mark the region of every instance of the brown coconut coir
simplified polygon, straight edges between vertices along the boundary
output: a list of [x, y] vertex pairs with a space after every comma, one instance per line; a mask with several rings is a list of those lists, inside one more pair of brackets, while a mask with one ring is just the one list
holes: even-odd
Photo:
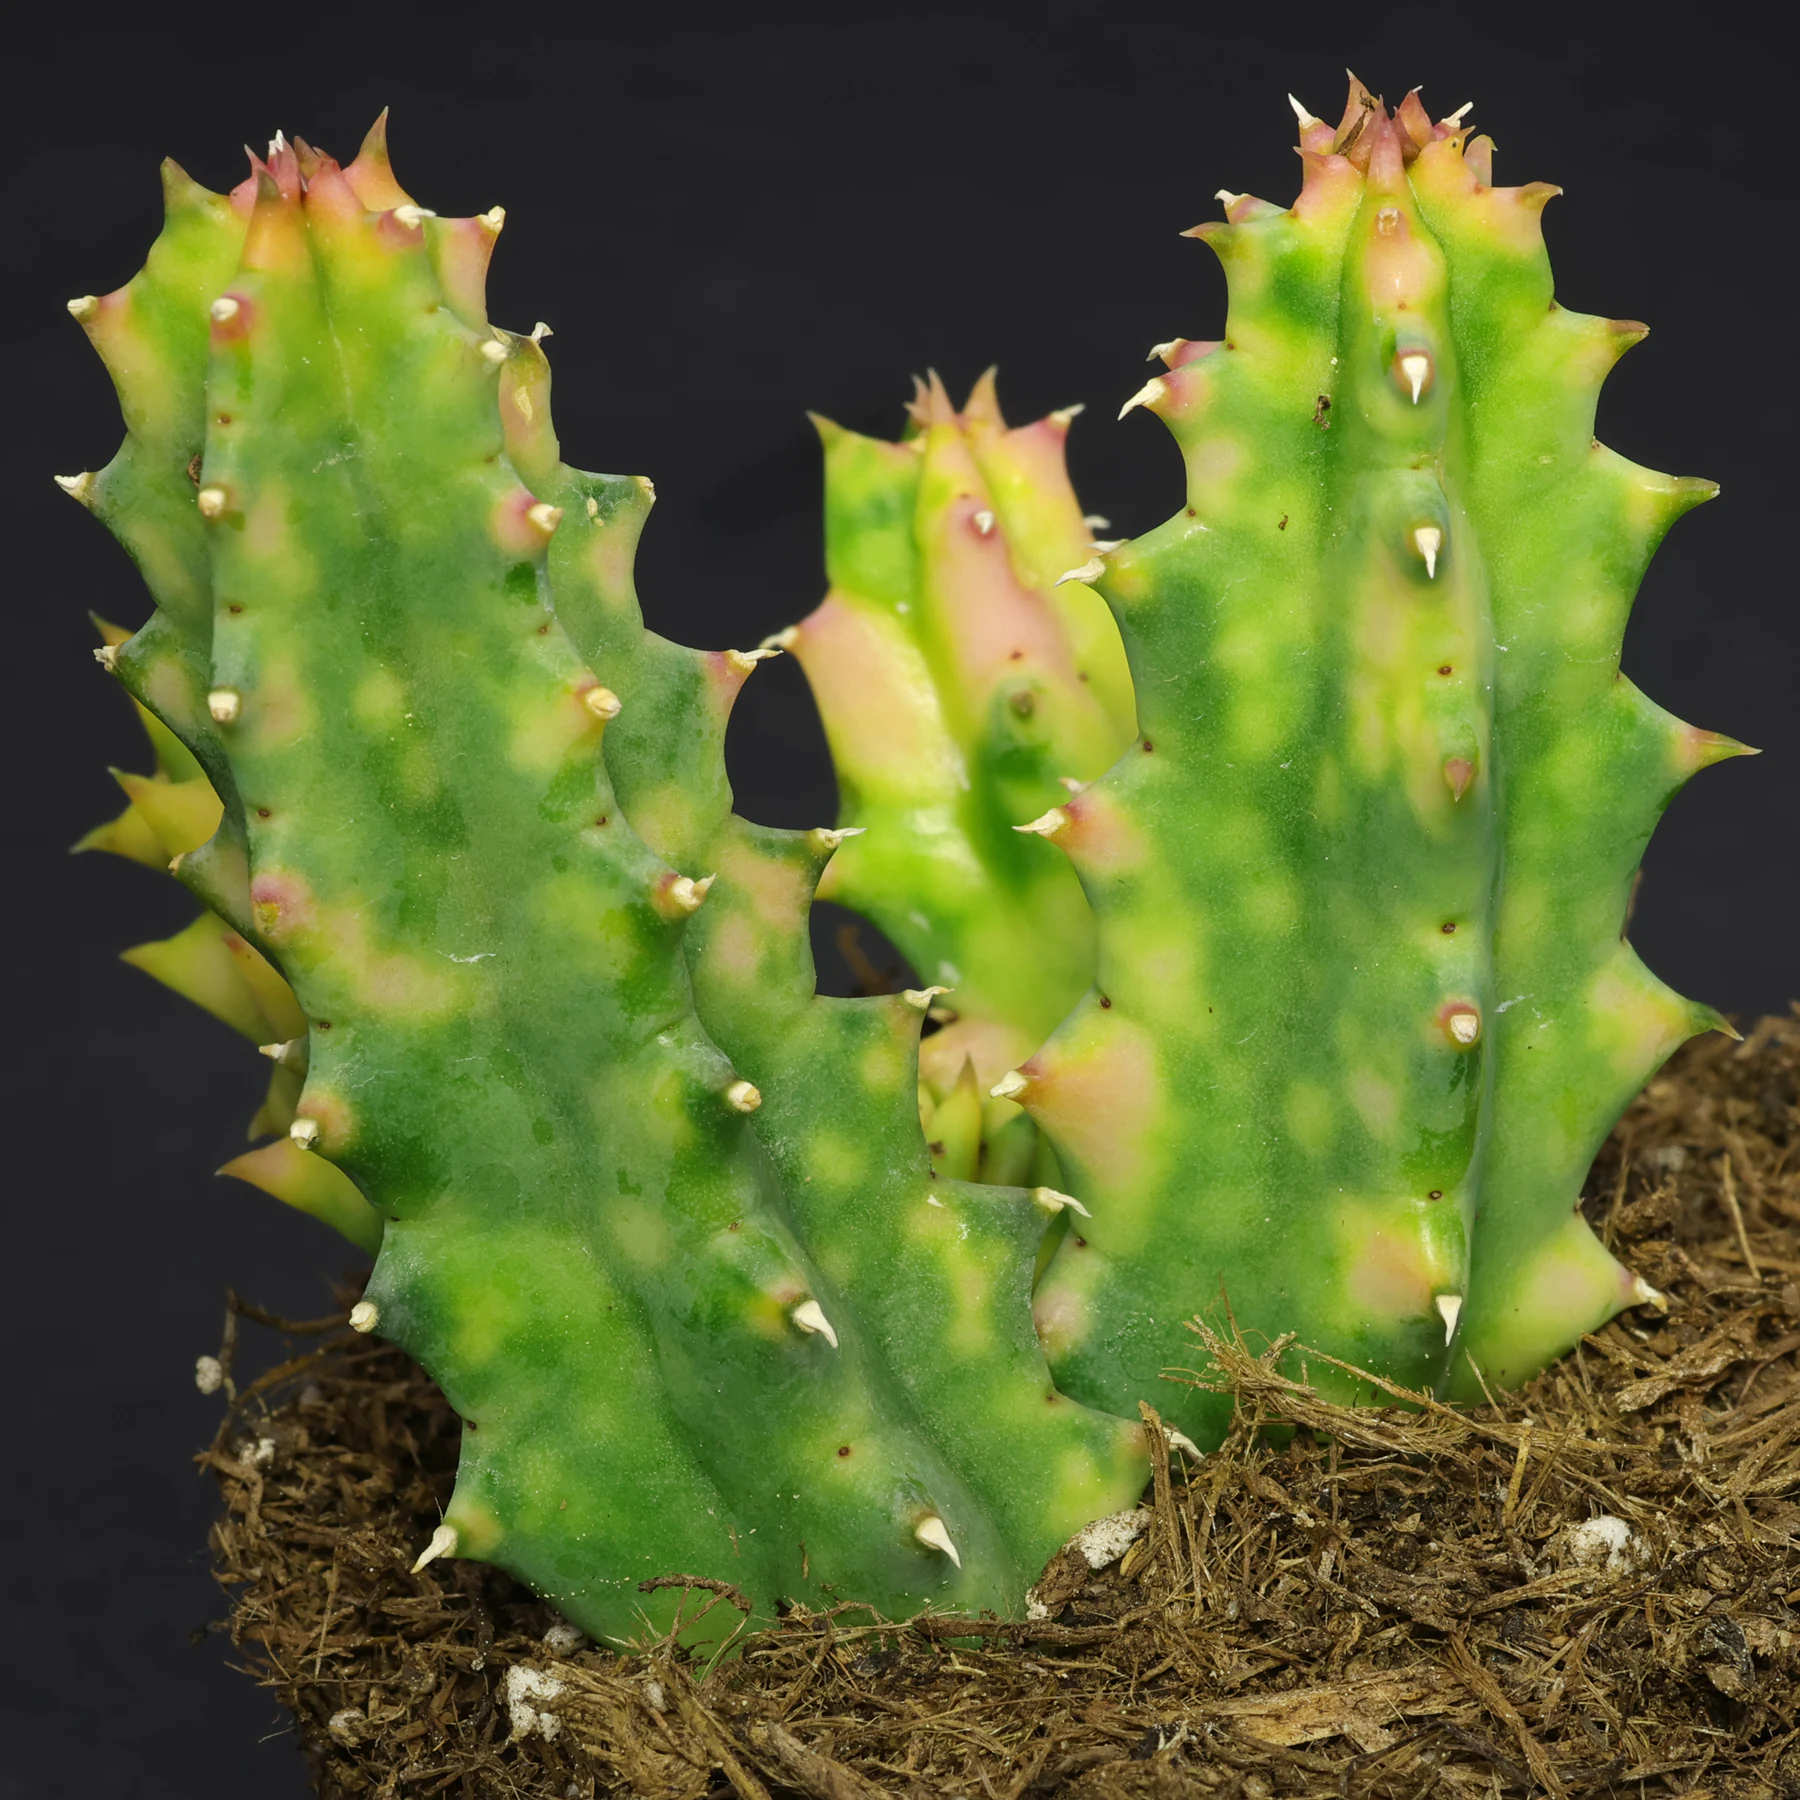
[[[243, 1317], [302, 1340], [284, 1362], [236, 1393], [205, 1462], [224, 1490], [214, 1546], [242, 1661], [292, 1709], [321, 1795], [423, 1800], [808, 1796], [812, 1800], [1465, 1795], [1800, 1795], [1800, 1024], [1770, 1018], [1739, 1044], [1714, 1035], [1687, 1048], [1633, 1107], [1598, 1158], [1583, 1205], [1605, 1240], [1670, 1298], [1616, 1319], [1522, 1393], [1461, 1413], [1391, 1388], [1394, 1406], [1352, 1411], [1318, 1399], [1283, 1361], [1196, 1331], [1192, 1358], [1237, 1394], [1239, 1421], [1225, 1446], [1158, 1479], [1123, 1557], [1095, 1570], [1079, 1548], [1058, 1555], [1037, 1590], [1045, 1618], [1009, 1623], [929, 1617], [891, 1624], [854, 1605], [790, 1616], [708, 1664], [653, 1636], [632, 1646], [593, 1645], [499, 1571], [446, 1560], [408, 1573], [449, 1497], [461, 1426], [433, 1386], [405, 1357], [328, 1319], [297, 1326], [233, 1302], [224, 1361]], [[737, 1624], [735, 1592], [694, 1582], [686, 1608]]]

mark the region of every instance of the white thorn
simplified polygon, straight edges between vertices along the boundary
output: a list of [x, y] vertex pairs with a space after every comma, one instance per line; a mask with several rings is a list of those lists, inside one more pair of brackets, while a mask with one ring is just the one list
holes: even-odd
[[202, 1355], [196, 1358], [194, 1374], [195, 1387], [204, 1395], [212, 1395], [222, 1387], [224, 1380], [223, 1366], [217, 1357], [210, 1355]]
[[809, 1299], [794, 1308], [790, 1317], [795, 1326], [804, 1333], [822, 1335], [834, 1350], [838, 1347], [838, 1337], [829, 1320], [816, 1300]]
[[1054, 1216], [1066, 1208], [1085, 1218], [1092, 1216], [1088, 1209], [1076, 1198], [1047, 1187], [1032, 1188], [1031, 1195], [1033, 1202], [1048, 1213]]
[[178, 877], [186, 852], [178, 854], [171, 859], [167, 865], [167, 872]]
[[1077, 796], [1084, 792], [1090, 784], [1077, 778], [1069, 776], [1062, 776], [1057, 778], [1059, 783], [1073, 796]]
[[278, 129], [269, 147], [271, 156], [279, 154], [288, 148], [288, 143], [282, 130]]
[[710, 876], [697, 880], [681, 875], [671, 882], [667, 891], [670, 902], [678, 911], [690, 914], [696, 912], [704, 901], [715, 877]]
[[508, 346], [502, 341], [491, 338], [480, 345], [480, 353], [493, 364], [497, 365], [506, 361], [510, 354]]
[[1450, 126], [1459, 125], [1468, 112], [1472, 110], [1473, 102], [1469, 101], [1464, 103], [1453, 112], [1447, 115], [1439, 122], [1443, 125]]
[[597, 717], [604, 721], [616, 718], [622, 710], [622, 703], [616, 693], [602, 685], [586, 689], [582, 696], [584, 705]]
[[1204, 1454], [1190, 1437], [1176, 1429], [1164, 1427], [1164, 1435], [1171, 1449], [1181, 1451], [1199, 1460]]
[[359, 1333], [366, 1334], [373, 1331], [379, 1323], [380, 1316], [378, 1306], [373, 1302], [365, 1299], [355, 1303], [348, 1316], [348, 1322], [351, 1328]]
[[1071, 582], [1092, 582], [1105, 574], [1105, 564], [1099, 557], [1095, 557], [1084, 563], [1061, 574], [1053, 585], [1058, 586]]
[[929, 1514], [915, 1527], [914, 1535], [919, 1543], [944, 1553], [957, 1568], [961, 1568], [960, 1556], [943, 1520], [935, 1514]]
[[1248, 197], [1247, 193], [1236, 193], [1222, 188], [1217, 190], [1214, 197], [1225, 205], [1228, 209]]
[[458, 1535], [454, 1527], [446, 1523], [437, 1527], [427, 1545], [413, 1565], [411, 1572], [417, 1575], [430, 1563], [445, 1555], [454, 1554], [458, 1543]]
[[634, 482], [649, 499], [654, 501], [656, 497], [656, 492], [653, 481], [647, 476], [640, 475], [633, 477]]
[[89, 506], [96, 478], [92, 472], [85, 472], [72, 476], [56, 476], [52, 478], [63, 491], [82, 504]]
[[563, 509], [546, 502], [539, 501], [527, 509], [527, 518], [535, 527], [547, 537], [553, 535], [563, 516]]
[[1118, 416], [1121, 420], [1132, 410], [1140, 406], [1152, 405], [1166, 395], [1166, 385], [1161, 377], [1152, 377], [1122, 405]]
[[1048, 416], [1048, 420], [1055, 425], [1066, 428], [1078, 416], [1085, 410], [1085, 403], [1075, 403], [1068, 406], [1054, 410]]
[[554, 335], [553, 329], [545, 321], [537, 321], [529, 337], [534, 344], [540, 344], [546, 339]]
[[495, 206], [485, 213], [478, 216], [479, 223], [492, 233], [498, 233], [503, 227], [506, 215], [503, 207]]
[[762, 1104], [762, 1095], [759, 1089], [747, 1080], [740, 1079], [730, 1084], [725, 1090], [724, 1097], [729, 1108], [741, 1114], [754, 1113]]
[[288, 1134], [291, 1140], [300, 1148], [310, 1150], [315, 1148], [320, 1135], [320, 1128], [316, 1119], [304, 1116], [296, 1118], [290, 1126]]
[[100, 303], [97, 297], [90, 295], [70, 299], [67, 303], [67, 310], [76, 320], [85, 320], [93, 315], [99, 308]]
[[1449, 1014], [1447, 1024], [1451, 1036], [1458, 1045], [1467, 1046], [1475, 1042], [1481, 1031], [1481, 1021], [1478, 1013], [1468, 1009], [1459, 1009]]
[[825, 852], [835, 851], [847, 839], [866, 833], [867, 827], [852, 827], [824, 828], [814, 828], [810, 835], [816, 847]]
[[587, 516], [591, 519], [597, 519], [599, 515], [599, 505], [596, 497], [590, 496], [586, 499], [585, 505]]
[[303, 1036], [289, 1040], [258, 1046], [259, 1053], [282, 1066], [292, 1069], [301, 1067], [305, 1063], [308, 1044], [307, 1038]]
[[117, 646], [105, 645], [94, 649], [92, 653], [96, 661], [106, 670], [110, 673], [114, 671], [117, 654]]
[[926, 1203], [931, 1206], [944, 1210], [944, 1203], [935, 1193], [928, 1193], [926, 1197]]
[[1027, 1079], [1019, 1070], [1015, 1069], [1004, 1073], [999, 1081], [990, 1088], [990, 1097], [1001, 1099], [1012, 1099], [1024, 1090], [1029, 1084]]
[[1428, 579], [1435, 579], [1436, 567], [1442, 543], [1442, 532], [1438, 527], [1423, 526], [1416, 529], [1413, 535], [1415, 546], [1426, 567]]
[[1036, 819], [1012, 828], [1017, 833], [1051, 837], [1068, 823], [1068, 815], [1061, 807], [1054, 807]]
[[1424, 386], [1431, 373], [1431, 360], [1427, 354], [1413, 352], [1402, 356], [1399, 360], [1399, 366], [1410, 385], [1412, 402], [1416, 405], [1420, 401]]
[[723, 653], [725, 661], [733, 668], [746, 675], [752, 673], [759, 662], [781, 654], [781, 649], [764, 644], [752, 651], [747, 652], [729, 648]]
[[1463, 1296], [1455, 1294], [1443, 1294], [1435, 1297], [1434, 1305], [1444, 1324], [1445, 1336], [1445, 1343], [1449, 1344], [1454, 1337], [1458, 1320], [1463, 1304]]
[[227, 508], [229, 496], [224, 488], [216, 485], [210, 485], [200, 489], [196, 496], [197, 508], [203, 518], [215, 519], [221, 516]]
[[228, 688], [218, 688], [209, 692], [207, 700], [208, 711], [212, 719], [218, 724], [233, 724], [239, 719], [241, 711], [241, 697], [235, 690]]
[[976, 512], [973, 516], [973, 523], [978, 534], [984, 537], [988, 536], [992, 533], [995, 523], [995, 514], [990, 510], [984, 509]]
[[1101, 539], [1097, 538], [1093, 540], [1095, 550], [1103, 555], [1111, 553], [1124, 545], [1129, 540], [1121, 539]]
[[926, 988], [902, 990], [901, 996], [905, 1002], [919, 1011], [924, 1012], [930, 1008], [931, 1002], [938, 996], [955, 991], [947, 986], [935, 985]]
[[208, 309], [210, 318], [216, 323], [226, 323], [237, 316], [241, 309], [240, 302], [230, 295], [225, 295], [213, 300]]
[[1083, 516], [1083, 526], [1091, 532], [1110, 529], [1111, 522], [1109, 518], [1096, 514], [1089, 514]]
[[1152, 346], [1146, 357], [1146, 361], [1161, 360], [1165, 361], [1189, 340], [1179, 337]]
[[762, 641], [762, 647], [783, 652], [791, 650], [799, 635], [799, 626], [791, 625], [771, 634]]
[[402, 225], [409, 229], [418, 229], [425, 218], [434, 218], [438, 215], [433, 211], [409, 202], [393, 208], [393, 216]]
[[1289, 93], [1287, 96], [1288, 102], [1302, 130], [1307, 129], [1320, 122], [1296, 97]]
[[1630, 1305], [1651, 1305], [1659, 1311], [1667, 1311], [1667, 1296], [1652, 1286], [1640, 1275], [1634, 1274], [1632, 1287], [1630, 1293]]

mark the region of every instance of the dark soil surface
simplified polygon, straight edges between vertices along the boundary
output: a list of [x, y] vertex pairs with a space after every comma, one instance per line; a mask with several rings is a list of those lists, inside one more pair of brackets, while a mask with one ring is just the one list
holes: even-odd
[[[242, 1661], [292, 1709], [322, 1796], [419, 1797], [898, 1800], [1215, 1796], [1800, 1796], [1800, 1023], [1766, 1018], [1740, 1044], [1709, 1036], [1682, 1052], [1632, 1109], [1598, 1159], [1584, 1203], [1598, 1230], [1669, 1299], [1618, 1318], [1520, 1395], [1460, 1413], [1417, 1395], [1384, 1410], [1341, 1410], [1241, 1347], [1195, 1338], [1195, 1367], [1212, 1354], [1241, 1406], [1228, 1444], [1156, 1484], [1142, 1535], [1101, 1571], [1066, 1550], [1039, 1584], [1045, 1618], [1020, 1624], [926, 1618], [891, 1625], [854, 1606], [792, 1616], [707, 1667], [665, 1641], [597, 1647], [497, 1571], [450, 1561], [408, 1573], [450, 1493], [460, 1427], [432, 1385], [403, 1355], [344, 1330], [341, 1315], [297, 1327], [234, 1302], [225, 1361], [242, 1317], [290, 1334], [291, 1357], [232, 1399], [207, 1462], [225, 1495], [214, 1546]], [[687, 1609], [735, 1622], [734, 1595], [694, 1588]]]

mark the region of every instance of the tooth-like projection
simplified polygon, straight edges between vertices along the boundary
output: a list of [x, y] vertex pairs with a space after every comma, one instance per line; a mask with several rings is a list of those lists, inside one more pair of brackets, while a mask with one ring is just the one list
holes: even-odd
[[1106, 573], [1106, 564], [1096, 555], [1079, 565], [1069, 568], [1056, 577], [1054, 585], [1059, 587], [1069, 583], [1090, 583], [1096, 581]]
[[746, 652], [733, 649], [723, 652], [725, 659], [730, 666], [746, 676], [753, 672], [759, 663], [781, 653], [782, 646], [766, 642], [755, 650]]
[[376, 1304], [367, 1300], [358, 1301], [352, 1308], [348, 1316], [348, 1322], [352, 1329], [360, 1333], [366, 1334], [375, 1330], [380, 1322], [380, 1312]]
[[762, 1105], [762, 1096], [759, 1090], [748, 1081], [740, 1079], [728, 1085], [725, 1091], [726, 1104], [734, 1111], [746, 1114], [755, 1112]]
[[1069, 821], [1069, 814], [1062, 807], [1053, 807], [1037, 818], [1012, 828], [1017, 833], [1050, 837], [1066, 827]]
[[1398, 361], [1398, 366], [1410, 389], [1410, 398], [1415, 405], [1419, 403], [1432, 372], [1431, 358], [1423, 353], [1414, 352], [1401, 355]]
[[[1091, 1217], [1089, 1209], [1074, 1197], [1040, 1185], [1032, 1190], [1032, 1201], [1052, 1217], [1066, 1209], [1084, 1218]], [[998, 1090], [994, 1089], [995, 1096], [1004, 1098]]]
[[809, 839], [819, 851], [826, 853], [834, 852], [846, 841], [865, 834], [867, 827], [846, 826], [834, 828], [818, 827], [808, 834]]
[[833, 1349], [839, 1348], [837, 1333], [817, 1301], [809, 1299], [794, 1308], [790, 1315], [793, 1323], [803, 1334], [823, 1336]]
[[435, 218], [438, 214], [409, 202], [393, 208], [393, 218], [408, 229], [417, 229], [426, 218]]
[[459, 1534], [453, 1526], [445, 1522], [436, 1528], [427, 1544], [413, 1564], [410, 1572], [416, 1575], [431, 1563], [442, 1557], [455, 1555], [459, 1545]]
[[1420, 526], [1415, 529], [1412, 535], [1417, 553], [1425, 565], [1428, 579], [1436, 579], [1437, 565], [1443, 539], [1442, 530], [1433, 526]]
[[597, 717], [605, 722], [617, 718], [623, 707], [619, 698], [611, 689], [596, 685], [585, 690], [582, 695], [583, 704]]
[[100, 303], [96, 296], [88, 295], [70, 299], [67, 303], [67, 310], [77, 321], [84, 321], [94, 316], [100, 310]]
[[304, 1073], [307, 1066], [308, 1041], [304, 1036], [279, 1042], [259, 1045], [259, 1053], [285, 1068]]
[[907, 1004], [922, 1012], [927, 1011], [936, 997], [954, 991], [946, 986], [934, 985], [926, 988], [902, 990], [902, 997]]
[[1479, 1013], [1471, 1009], [1459, 1008], [1448, 1013], [1446, 1017], [1446, 1027], [1452, 1039], [1459, 1045], [1465, 1046], [1472, 1045], [1481, 1036], [1481, 1019]]
[[217, 485], [210, 485], [200, 488], [196, 496], [196, 506], [202, 517], [210, 520], [220, 518], [228, 508], [229, 496], [226, 489]]
[[1434, 1305], [1443, 1323], [1445, 1344], [1449, 1344], [1453, 1340], [1463, 1304], [1463, 1297], [1458, 1294], [1441, 1294], [1435, 1297]]
[[1168, 390], [1166, 382], [1160, 377], [1152, 377], [1123, 404], [1118, 415], [1121, 420], [1131, 411], [1142, 406], [1153, 406], [1164, 397]]
[[72, 476], [57, 476], [53, 478], [58, 486], [66, 493], [84, 505], [91, 504], [95, 483], [95, 476], [90, 472], [85, 472]]
[[527, 518], [541, 533], [547, 537], [554, 533], [562, 518], [562, 509], [545, 502], [537, 502], [527, 509]]
[[945, 1555], [959, 1570], [962, 1566], [961, 1557], [943, 1519], [935, 1514], [929, 1514], [914, 1527], [914, 1537], [922, 1544]]
[[995, 513], [989, 509], [982, 509], [972, 514], [972, 522], [978, 534], [985, 537], [992, 533], [995, 523]]
[[315, 1148], [321, 1135], [320, 1127], [317, 1119], [302, 1116], [295, 1119], [288, 1129], [288, 1134], [292, 1141], [301, 1148], [310, 1150]]
[[117, 652], [116, 646], [110, 645], [103, 645], [93, 650], [94, 659], [110, 674], [114, 671]]
[[1008, 1070], [989, 1090], [991, 1097], [997, 1099], [1014, 1099], [1030, 1085], [1028, 1080], [1019, 1070]]
[[490, 232], [496, 234], [503, 228], [506, 216], [505, 211], [501, 206], [495, 206], [485, 213], [477, 216], [479, 223]]
[[496, 365], [507, 362], [510, 358], [511, 352], [507, 344], [500, 340], [491, 338], [482, 342], [479, 353], [489, 362]]
[[207, 695], [207, 710], [213, 720], [220, 724], [232, 724], [239, 719], [241, 711], [241, 695], [233, 688], [216, 688]]
[[241, 309], [240, 302], [234, 297], [227, 295], [215, 299], [208, 309], [209, 315], [214, 323], [227, 323], [237, 317]]

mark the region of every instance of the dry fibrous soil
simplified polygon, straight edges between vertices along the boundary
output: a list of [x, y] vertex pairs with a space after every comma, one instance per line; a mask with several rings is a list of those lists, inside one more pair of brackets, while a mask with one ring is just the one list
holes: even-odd
[[[446, 1560], [409, 1573], [450, 1492], [460, 1426], [431, 1383], [400, 1353], [346, 1331], [340, 1315], [296, 1327], [234, 1302], [225, 1359], [244, 1317], [289, 1333], [288, 1359], [237, 1392], [204, 1460], [224, 1493], [213, 1543], [238, 1660], [288, 1705], [323, 1797], [692, 1800], [938, 1800], [1131, 1800], [1183, 1796], [1800, 1795], [1800, 1022], [1766, 1017], [1738, 1044], [1713, 1035], [1682, 1052], [1633, 1107], [1598, 1158], [1583, 1205], [1608, 1242], [1669, 1298], [1619, 1317], [1523, 1392], [1466, 1412], [1395, 1392], [1392, 1407], [1349, 1411], [1310, 1392], [1293, 1357], [1195, 1334], [1192, 1360], [1236, 1391], [1239, 1424], [1219, 1452], [1177, 1462], [1147, 1497], [1145, 1528], [1118, 1561], [1095, 1571], [1077, 1550], [1057, 1557], [1037, 1590], [1047, 1617], [1025, 1622], [877, 1618], [856, 1605], [806, 1612], [701, 1658], [649, 1633], [636, 1645], [593, 1644], [497, 1570]], [[728, 1636], [739, 1620], [734, 1592], [694, 1583], [683, 1604]]]

